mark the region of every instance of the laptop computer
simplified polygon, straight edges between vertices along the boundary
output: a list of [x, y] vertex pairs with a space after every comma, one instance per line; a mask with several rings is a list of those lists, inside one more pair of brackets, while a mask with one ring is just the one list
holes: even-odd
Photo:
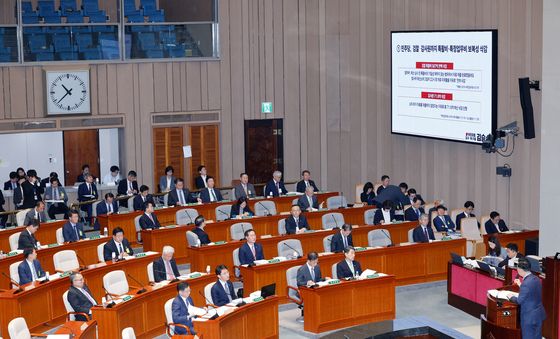
[[456, 264], [460, 266], [463, 266], [463, 260], [462, 256], [459, 255], [455, 253], [451, 252], [450, 254], [452, 259], [452, 261], [455, 265]]
[[261, 287], [261, 297], [264, 298], [275, 295], [276, 285], [275, 283]]
[[488, 273], [492, 274], [492, 270], [490, 266], [486, 262], [479, 260], [477, 260], [478, 265], [480, 270], [484, 271]]

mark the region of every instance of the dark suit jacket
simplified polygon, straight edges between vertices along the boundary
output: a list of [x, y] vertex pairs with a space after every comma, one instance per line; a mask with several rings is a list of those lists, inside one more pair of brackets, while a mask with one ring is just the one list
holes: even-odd
[[312, 281], [317, 282], [321, 281], [322, 279], [321, 273], [319, 265], [316, 265], [313, 270], [314, 272], [314, 279], [312, 279], [312, 277], [308, 266], [305, 262], [297, 271], [297, 286], [306, 286], [308, 281], [312, 280]]
[[197, 235], [201, 243], [201, 245], [204, 245], [210, 243], [211, 241], [207, 233], [202, 229], [198, 227], [196, 227], [191, 231]]
[[445, 225], [444, 223], [441, 219], [439, 215], [434, 218], [434, 226], [438, 232], [443, 232], [448, 230], [446, 229], [455, 229], [455, 225], [452, 220], [450, 216], [446, 215], [444, 215], [445, 221]]
[[[4, 189], [2, 189], [6, 191], [8, 190], [12, 190], [12, 185], [11, 180], [7, 180], [9, 181], [4, 182]], [[19, 187], [19, 185], [16, 181], [16, 187]]]
[[63, 226], [63, 233], [64, 241], [67, 242], [75, 242], [86, 237], [84, 232], [83, 230], [83, 226], [79, 221], [76, 225], [76, 228], [78, 232], [77, 236], [76, 233], [73, 228], [69, 220]]
[[[235, 198], [237, 199], [241, 197], [242, 196], [247, 196], [247, 194], [245, 192], [241, 183], [239, 183], [239, 184], [235, 186]], [[254, 185], [250, 183], [247, 183], [247, 190], [249, 194], [249, 197], [247, 198], [252, 198], [256, 196], [255, 191]]]
[[[200, 197], [203, 203], [207, 203], [211, 202], [210, 193], [208, 188], [203, 188], [200, 192]], [[216, 198], [216, 201], [221, 201], [224, 199], [223, 198], [220, 191], [218, 189], [214, 188], [213, 190]]]
[[143, 213], [139, 220], [139, 224], [141, 228], [141, 229], [145, 230], [150, 229], [157, 229], [161, 227], [161, 226], [154, 212], [151, 215], [153, 219], [153, 223], [150, 219], [146, 213]]
[[274, 181], [275, 180], [271, 180], [266, 184], [264, 192], [264, 196], [268, 197], [272, 192], [272, 196], [277, 197], [281, 194], [287, 194], [287, 190], [284, 185], [284, 181], [280, 181], [279, 183], [280, 193], [278, 190]]
[[433, 231], [431, 227], [427, 226], [428, 236], [429, 234], [429, 239], [427, 239], [423, 231], [421, 226], [417, 226], [413, 231], [413, 241], [419, 243], [425, 243], [430, 241], [428, 240], [435, 240], [435, 237]]
[[285, 219], [285, 223], [286, 233], [289, 234], [295, 234], [296, 232], [297, 227], [301, 228], [305, 228], [304, 227], [308, 230], [310, 229], [308, 222], [306, 218], [303, 214], [300, 214], [297, 225], [293, 216], [289, 216], [289, 217]]
[[[162, 281], [167, 280], [167, 276], [166, 273], [165, 264], [162, 258], [160, 256], [158, 259], [153, 262], [154, 279], [156, 283]], [[170, 261], [170, 265], [172, 269], [173, 273], [176, 278], [180, 276], [180, 275], [176, 262], [174, 258], [173, 257]]]
[[[168, 195], [168, 206], [172, 206], [176, 205], [179, 201], [179, 197], [177, 191], [177, 189], [170, 191]], [[197, 201], [196, 199], [192, 198], [190, 193], [188, 189], [184, 188], [183, 187], [183, 191], [185, 202], [186, 203], [192, 203]]]
[[[98, 197], [98, 192], [95, 183], [91, 183], [91, 193], [89, 189], [88, 191], [87, 185], [86, 183], [82, 183], [78, 188], [78, 201], [85, 201], [95, 199], [99, 198]], [[95, 197], [86, 197], [86, 195], [92, 195]]]
[[251, 264], [256, 260], [262, 260], [264, 259], [264, 255], [262, 245], [261, 245], [257, 243], [254, 244], [256, 257], [253, 257], [253, 254], [247, 242], [246, 242], [240, 247], [239, 252], [239, 258], [240, 262], [242, 265], [247, 264]]
[[42, 201], [41, 194], [43, 194], [43, 190], [37, 181], [33, 186], [29, 181], [25, 181], [22, 185], [23, 193], [23, 202], [22, 209], [33, 208], [36, 206], [36, 201]]
[[[100, 215], [106, 215], [108, 212], [107, 204], [106, 201], [103, 201], [99, 203], [96, 208], [97, 213], [98, 217]], [[118, 205], [116, 201], [113, 201], [112, 203], [113, 213], [117, 213], [118, 211]]]
[[[123, 178], [125, 179], [120, 180], [118, 185], [117, 192], [118, 195], [127, 195], [128, 187], [128, 182], [127, 178]], [[124, 199], [119, 201], [120, 206], [128, 208], [128, 199]], [[132, 181], [132, 184], [133, 190], [136, 190], [136, 192], [139, 192], [137, 180], [134, 181]]]
[[[378, 208], [375, 212], [374, 217], [374, 225], [378, 225], [381, 224], [381, 221], [384, 220], [382, 210], [382, 208]], [[393, 209], [390, 210], [390, 215], [391, 221], [395, 219], [395, 214]]]
[[[81, 174], [77, 176], [76, 182], [78, 182], [82, 183], [86, 181], [84, 176], [82, 172]], [[95, 182], [96, 177], [92, 175], [92, 177], [94, 180]]]
[[[342, 235], [339, 231], [333, 235], [333, 236], [331, 240], [331, 252], [342, 252], [344, 249], [344, 244], [343, 240]], [[348, 246], [353, 246], [352, 234], [350, 234], [347, 238]]]
[[[222, 306], [227, 304], [230, 302], [226, 293], [220, 281], [218, 279], [211, 289], [211, 295], [214, 305], [218, 306]], [[232, 300], [237, 298], [236, 297], [234, 289], [232, 282], [228, 280], [227, 284]]]
[[[406, 221], [416, 221], [420, 218], [419, 217], [412, 207], [409, 207], [409, 208], [405, 210], [405, 214], [404, 216]], [[424, 209], [421, 207], [418, 209], [420, 213], [424, 213]]]
[[[20, 285], [24, 285], [33, 281], [33, 276], [30, 268], [26, 260], [25, 259], [18, 265], [18, 269], [19, 281]], [[41, 266], [39, 260], [34, 260], [33, 263], [38, 278], [45, 276], [45, 272], [43, 271]]]
[[[76, 312], [80, 312], [85, 313], [89, 315], [90, 309], [94, 306], [88, 298], [79, 290], [71, 285], [68, 292], [68, 301], [74, 310]], [[76, 315], [76, 321], [87, 321], [90, 319], [84, 319], [84, 317], [80, 315]], [[85, 284], [83, 289], [90, 294], [92, 298], [95, 298], [93, 294]]]
[[144, 210], [144, 208], [145, 202], [151, 201], [149, 202], [151, 202], [155, 205], [153, 198], [154, 197], [150, 194], [147, 195], [145, 200], [144, 202], [140, 194], [139, 194], [135, 196], [133, 200], [133, 207], [134, 211], [140, 211]]
[[[310, 207], [309, 202], [308, 198], [306, 194], [305, 194], [299, 198], [297, 204], [298, 202], [298, 205], [302, 211], [305, 211]], [[317, 197], [314, 194], [312, 197], [312, 202], [313, 206], [310, 206], [313, 208], [318, 209], [319, 207], [319, 205]]]
[[0, 212], [4, 211], [3, 204], [4, 206], [5, 201], [2, 191], [0, 189]]
[[250, 217], [254, 215], [254, 213], [250, 208], [248, 204], [245, 207], [241, 213], [240, 213], [239, 208], [240, 210], [240, 205], [236, 204], [233, 204], [230, 213], [230, 218], [234, 218], [240, 214], [245, 213], [245, 212], [249, 213]]
[[489, 234], [499, 233], [500, 232], [498, 231], [504, 232], [509, 230], [504, 221], [502, 220], [500, 220], [498, 224], [499, 230], [496, 228], [495, 224], [493, 224], [492, 220], [488, 220], [485, 224], [486, 233]]
[[18, 250], [22, 250], [30, 248], [36, 248], [37, 246], [37, 241], [34, 235], [31, 235], [25, 228], [20, 234], [20, 236], [18, 242]]
[[540, 279], [532, 274], [529, 274], [524, 278], [520, 288], [518, 297], [512, 297], [510, 300], [520, 305], [521, 309], [520, 315], [521, 317], [521, 325], [523, 333], [525, 334], [524, 327], [531, 327], [531, 325], [542, 323], [546, 317], [546, 313], [542, 303], [542, 288]]
[[[460, 223], [462, 219], [466, 217], [465, 212], [462, 212], [456, 216], [456, 220], [455, 222], [457, 230], [460, 230]], [[471, 213], [470, 213], [469, 217], [475, 217], [475, 215]], [[479, 226], [480, 228], [480, 225]]]
[[366, 203], [369, 205], [374, 205], [375, 203], [374, 198], [375, 200], [375, 194], [373, 191], [369, 194], [362, 192], [360, 195], [361, 202]]
[[[302, 180], [298, 182], [296, 186], [296, 191], [301, 193], [305, 193], [306, 186], [304, 180]], [[314, 192], [318, 192], [319, 190], [313, 180], [309, 180], [309, 185], [313, 187], [314, 188]]]
[[[498, 267], [502, 267], [507, 266], [510, 259], [511, 258], [507, 257], [505, 259], [501, 261], [498, 265]], [[516, 256], [512, 259], [519, 258], [525, 257], [524, 256], [523, 254], [518, 252]]]
[[22, 187], [21, 188], [19, 185], [17, 189], [13, 191], [13, 201], [16, 206], [17, 209], [23, 209], [24, 207], [22, 206], [23, 200], [23, 196]]
[[[107, 242], [104, 246], [103, 250], [104, 256], [104, 261], [108, 261], [112, 260], [112, 254], [113, 252], [118, 256], [119, 251], [115, 242], [112, 238], [111, 240]], [[133, 255], [133, 251], [127, 239], [125, 237], [122, 242], [124, 252], [125, 252], [130, 255]]]
[[401, 205], [403, 206], [411, 203], [410, 202], [409, 198], [403, 194], [399, 187], [394, 185], [388, 185], [387, 188], [377, 191], [377, 195], [374, 200], [375, 204], [381, 207], [384, 201], [389, 200], [393, 202], [395, 206]]
[[[341, 260], [336, 266], [337, 274], [337, 278], [340, 279], [353, 277], [352, 272], [346, 261], [347, 260]], [[360, 263], [354, 260], [352, 264], [353, 264], [354, 270], [356, 274], [357, 275], [361, 275], [362, 271]]]
[[[204, 180], [201, 176], [197, 176], [195, 179], [195, 187], [198, 189], [202, 189], [206, 187], [204, 181]], [[207, 175], [206, 179], [206, 181], [208, 177]]]
[[[186, 305], [181, 296], [177, 295], [177, 297], [173, 300], [172, 305], [172, 317], [173, 323], [181, 324], [188, 327], [192, 335], [197, 334], [194, 330], [193, 324], [191, 319], [189, 316], [188, 309]], [[174, 329], [174, 333], [178, 335], [182, 335], [186, 334], [186, 330], [183, 328], [175, 325]], [[189, 296], [187, 299], [190, 305], [194, 305], [192, 298]]]

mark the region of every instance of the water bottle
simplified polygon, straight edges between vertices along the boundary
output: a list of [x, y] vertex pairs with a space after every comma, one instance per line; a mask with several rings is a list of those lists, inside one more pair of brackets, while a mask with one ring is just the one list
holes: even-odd
[[298, 258], [298, 254], [295, 250], [293, 253], [293, 258], [296, 259]]
[[197, 239], [197, 247], [201, 247], [201, 243], [200, 239]]
[[207, 265], [206, 268], [206, 273], [209, 274], [210, 274], [210, 265]]
[[113, 263], [116, 262], [116, 253], [114, 252], [112, 252], [112, 261]]
[[108, 236], [108, 231], [107, 227], [104, 227], [103, 234], [104, 232], [104, 236]]
[[5, 256], [3, 251], [1, 249], [0, 251], [0, 259], [3, 259]]
[[99, 182], [99, 178], [96, 178], [96, 184], [99, 185], [100, 181]]
[[50, 280], [50, 276], [49, 271], [46, 271], [45, 274], [46, 280]]
[[40, 249], [41, 245], [41, 244], [38, 240], [37, 242], [37, 248]]

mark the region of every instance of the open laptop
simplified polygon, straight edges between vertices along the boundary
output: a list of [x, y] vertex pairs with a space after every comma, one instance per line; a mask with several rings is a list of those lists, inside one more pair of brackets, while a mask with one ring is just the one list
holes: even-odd
[[459, 255], [455, 253], [451, 252], [450, 254], [452, 259], [452, 261], [455, 265], [456, 264], [460, 266], [463, 266], [463, 260], [462, 256]]
[[479, 260], [477, 260], [478, 265], [480, 270], [484, 271], [490, 274], [492, 274], [493, 273], [491, 267], [486, 262]]
[[275, 283], [261, 287], [261, 297], [264, 298], [275, 295], [276, 285]]

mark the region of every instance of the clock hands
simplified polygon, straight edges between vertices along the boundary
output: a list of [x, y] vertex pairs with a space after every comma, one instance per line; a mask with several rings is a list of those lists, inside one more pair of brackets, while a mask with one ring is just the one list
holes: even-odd
[[57, 104], [61, 102], [67, 95], [72, 95], [72, 91], [73, 89], [72, 87], [69, 91], [64, 85], [61, 86], [65, 89], [66, 93], [57, 103]]

